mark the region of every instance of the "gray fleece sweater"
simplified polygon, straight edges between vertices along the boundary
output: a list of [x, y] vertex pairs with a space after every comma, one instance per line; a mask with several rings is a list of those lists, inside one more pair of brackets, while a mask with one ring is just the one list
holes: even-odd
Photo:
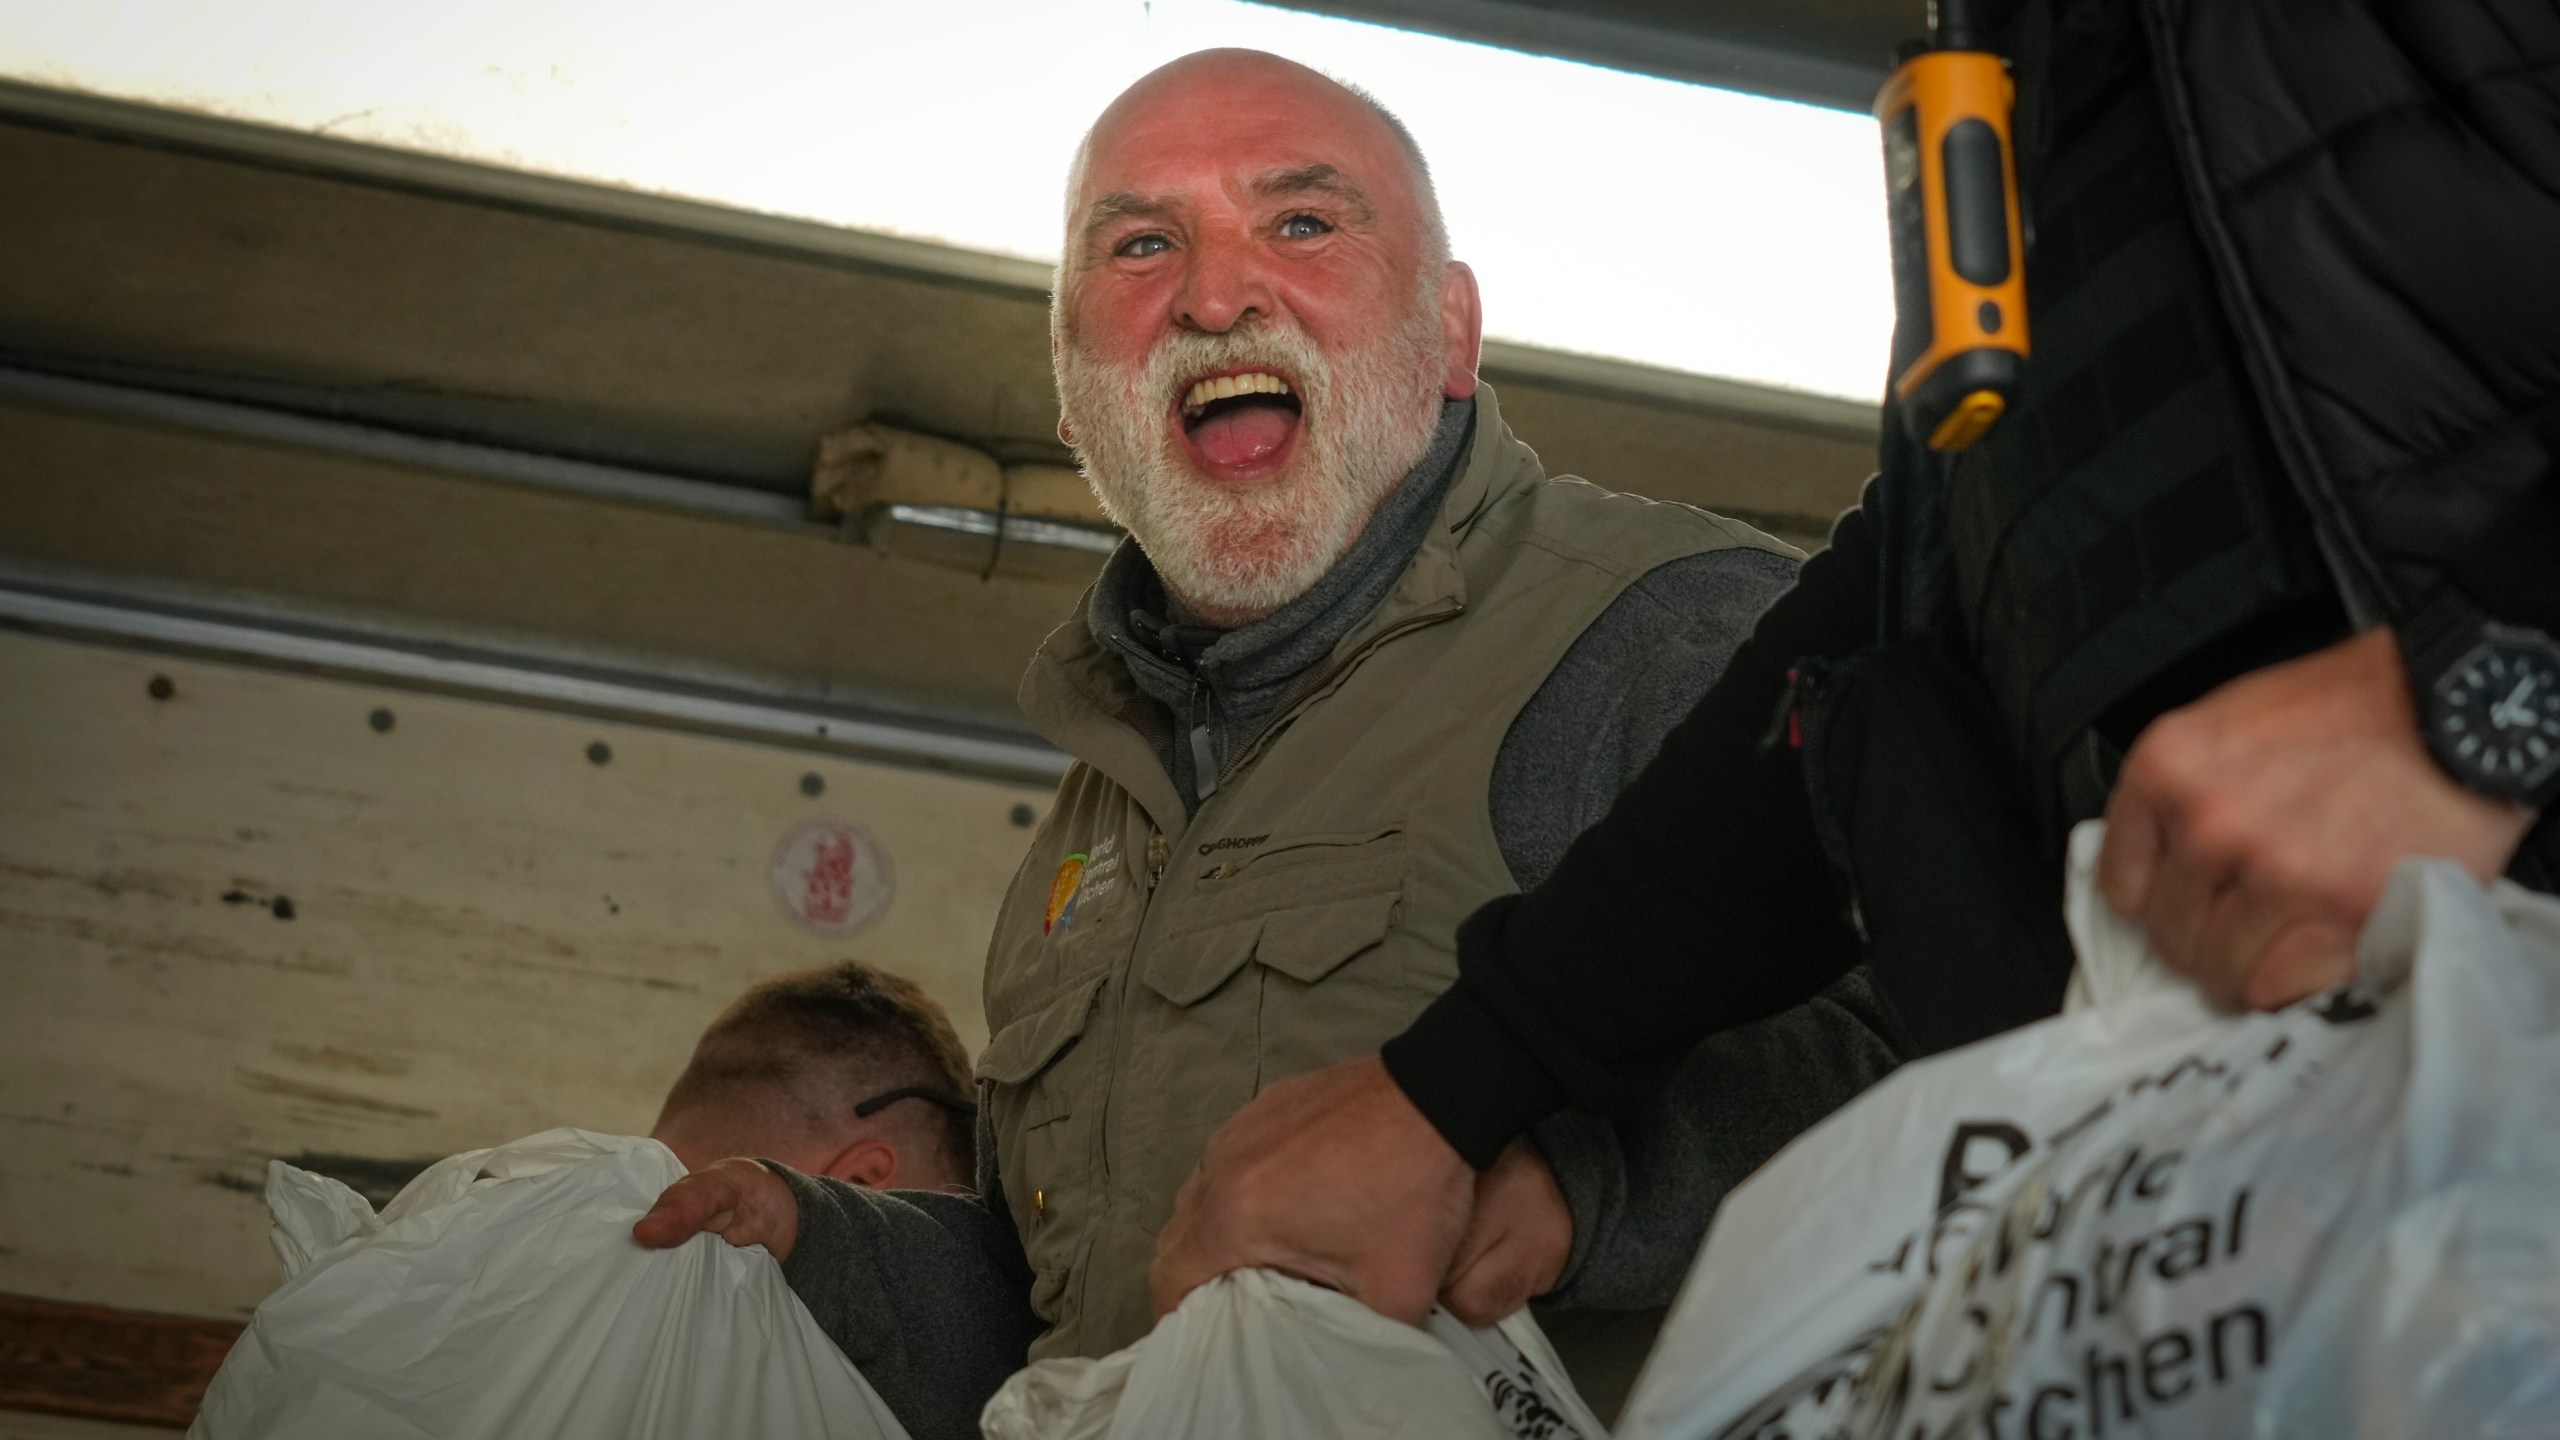
[[[1893, 1067], [1887, 1025], [1861, 972], [1813, 1003], [1700, 1046], [1656, 1103], [1620, 1124], [1569, 1111], [1532, 1131], [1575, 1218], [1575, 1244], [1561, 1283], [1539, 1311], [1588, 1400], [1612, 1413], [1724, 1194], [1779, 1148]], [[918, 1440], [975, 1436], [975, 1414], [1038, 1331], [1028, 1308], [1029, 1273], [1003, 1203], [992, 1138], [981, 1134], [978, 1200], [865, 1191], [780, 1168], [801, 1198], [801, 1228], [785, 1277]], [[1760, 550], [1728, 550], [1671, 561], [1640, 577], [1587, 629], [1516, 718], [1495, 761], [1488, 797], [1498, 844], [1517, 883], [1532, 888], [1552, 870], [1575, 835], [1599, 818], [1716, 678], [1763, 610], [1792, 583], [1796, 563]], [[1294, 699], [1293, 687], [1386, 595], [1416, 552], [1473, 435], [1474, 403], [1451, 401], [1427, 456], [1384, 502], [1349, 551], [1308, 592], [1264, 619], [1228, 632], [1181, 624], [1169, 614], [1160, 582], [1134, 543], [1112, 555], [1089, 598], [1088, 620], [1096, 636], [1123, 656], [1140, 688], [1164, 706], [1164, 727], [1150, 737], [1187, 805], [1196, 806], [1224, 759]]]

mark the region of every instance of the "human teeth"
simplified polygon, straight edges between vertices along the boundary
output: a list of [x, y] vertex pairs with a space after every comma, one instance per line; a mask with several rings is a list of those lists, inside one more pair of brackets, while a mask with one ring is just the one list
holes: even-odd
[[1183, 404], [1186, 410], [1196, 410], [1215, 400], [1251, 393], [1292, 394], [1289, 386], [1278, 377], [1265, 373], [1255, 372], [1242, 375], [1219, 377], [1198, 382], [1186, 393]]

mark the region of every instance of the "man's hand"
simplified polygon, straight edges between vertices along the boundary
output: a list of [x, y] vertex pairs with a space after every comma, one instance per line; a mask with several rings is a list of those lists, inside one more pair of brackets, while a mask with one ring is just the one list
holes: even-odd
[[675, 1247], [699, 1232], [714, 1232], [734, 1246], [762, 1245], [778, 1260], [787, 1259], [796, 1241], [799, 1219], [797, 1203], [787, 1183], [755, 1160], [733, 1157], [695, 1171], [666, 1188], [648, 1213], [635, 1223], [633, 1234], [641, 1244], [654, 1248]]
[[2355, 940], [2397, 861], [2411, 854], [2451, 858], [2485, 881], [2501, 873], [2533, 823], [2533, 812], [2468, 791], [2444, 774], [2424, 749], [2395, 636], [2376, 629], [2303, 658], [2246, 675], [2149, 725], [2130, 752], [2109, 806], [2097, 879], [2110, 905], [2143, 924], [2159, 956], [2224, 1004], [2274, 1009], [2352, 976]]
[[1551, 1172], [1538, 1150], [1526, 1138], [1513, 1141], [1477, 1182], [1473, 1213], [1440, 1300], [1459, 1319], [1471, 1325], [1492, 1325], [1555, 1287], [1572, 1250], [1575, 1223]]
[[1375, 1056], [1347, 1061], [1271, 1086], [1213, 1135], [1199, 1169], [1182, 1187], [1170, 1222], [1159, 1236], [1149, 1282], [1159, 1317], [1200, 1284], [1236, 1269], [1269, 1266], [1344, 1292], [1386, 1315], [1419, 1326], [1434, 1305], [1469, 1218], [1478, 1177], [1404, 1095]]

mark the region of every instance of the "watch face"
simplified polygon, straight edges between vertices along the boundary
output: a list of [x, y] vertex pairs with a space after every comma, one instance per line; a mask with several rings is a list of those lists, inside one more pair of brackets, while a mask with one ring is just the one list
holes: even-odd
[[2560, 656], [2540, 648], [2490, 642], [2477, 646], [2438, 679], [2435, 689], [2440, 702], [2433, 719], [2439, 751], [2453, 764], [2499, 792], [2522, 794], [2560, 772]]

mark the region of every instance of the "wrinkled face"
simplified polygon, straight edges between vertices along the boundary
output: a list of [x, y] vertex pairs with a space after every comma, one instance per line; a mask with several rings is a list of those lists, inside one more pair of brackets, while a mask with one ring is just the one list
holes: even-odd
[[1412, 166], [1384, 122], [1330, 80], [1269, 57], [1221, 51], [1169, 65], [1125, 94], [1094, 129], [1071, 205], [1053, 328], [1062, 412], [1090, 480], [1108, 511], [1134, 534], [1174, 596], [1202, 620], [1230, 626], [1269, 612], [1310, 586], [1358, 535], [1377, 503], [1428, 449], [1444, 396], [1472, 394], [1476, 336], [1473, 278], [1431, 253]]

